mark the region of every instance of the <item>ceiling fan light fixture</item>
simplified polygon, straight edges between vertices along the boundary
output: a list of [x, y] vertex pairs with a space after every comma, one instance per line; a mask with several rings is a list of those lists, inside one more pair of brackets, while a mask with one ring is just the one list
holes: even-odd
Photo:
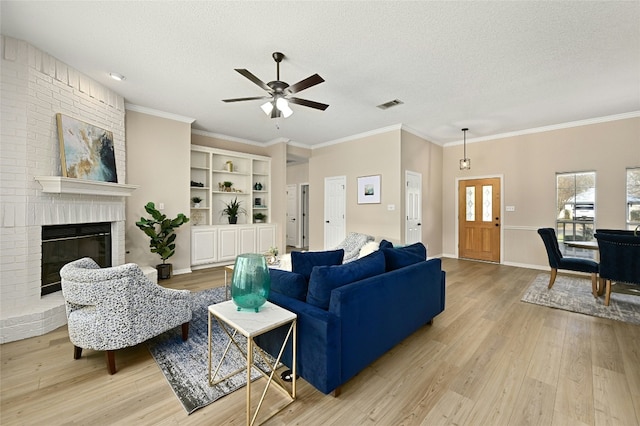
[[272, 110], [273, 110], [273, 105], [271, 101], [267, 102], [262, 105], [261, 104], [261, 108], [265, 113], [266, 115], [270, 115]]
[[289, 106], [288, 102], [285, 98], [281, 97], [279, 97], [276, 101], [276, 105], [277, 109], [281, 112], [285, 119], [292, 115], [293, 111], [292, 110]]

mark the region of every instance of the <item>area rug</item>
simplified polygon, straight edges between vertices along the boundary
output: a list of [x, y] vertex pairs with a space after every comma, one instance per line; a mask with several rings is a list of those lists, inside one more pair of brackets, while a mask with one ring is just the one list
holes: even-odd
[[[189, 414], [246, 385], [246, 370], [212, 387], [208, 384], [208, 306], [223, 301], [225, 291], [223, 287], [192, 293], [192, 319], [190, 323], [189, 338], [186, 342], [182, 342], [180, 326], [147, 341], [148, 348], [185, 410]], [[217, 377], [223, 377], [245, 366], [247, 362], [232, 344]], [[212, 352], [214, 356], [214, 370], [220, 356], [224, 351], [229, 338], [214, 319], [212, 325]], [[252, 380], [258, 379], [261, 375], [255, 368], [252, 372]], [[247, 349], [245, 340], [243, 349]], [[263, 364], [263, 369], [268, 368]], [[253, 359], [257, 359], [256, 353]]]
[[529, 286], [521, 300], [530, 303], [579, 313], [604, 318], [640, 325], [640, 295], [627, 294], [623, 292], [633, 293], [634, 288], [620, 283], [614, 284], [609, 307], [604, 305], [604, 295], [596, 299], [591, 292], [592, 288], [591, 280], [582, 278], [567, 276], [558, 276], [552, 288], [548, 290], [549, 273], [538, 275]]

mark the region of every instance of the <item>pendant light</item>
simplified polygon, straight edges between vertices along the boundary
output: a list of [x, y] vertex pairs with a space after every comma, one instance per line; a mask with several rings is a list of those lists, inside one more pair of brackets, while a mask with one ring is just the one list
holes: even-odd
[[463, 154], [463, 159], [460, 159], [459, 163], [460, 165], [460, 170], [469, 170], [471, 166], [471, 161], [468, 157], [467, 159], [466, 150], [466, 132], [470, 129], [466, 128], [461, 129], [464, 137], [463, 146], [463, 150], [464, 150]]

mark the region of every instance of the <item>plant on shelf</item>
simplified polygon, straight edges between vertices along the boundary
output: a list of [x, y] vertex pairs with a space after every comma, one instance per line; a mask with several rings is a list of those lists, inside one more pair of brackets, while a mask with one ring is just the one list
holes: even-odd
[[261, 223], [265, 221], [266, 217], [266, 215], [260, 212], [256, 212], [258, 213], [254, 213], [253, 217], [255, 222], [257, 223]]
[[237, 197], [227, 203], [228, 202], [224, 202], [225, 206], [221, 213], [223, 215], [229, 216], [228, 217], [229, 224], [237, 224], [237, 219], [239, 214], [246, 214], [246, 210], [241, 207], [241, 202], [237, 200]]
[[194, 205], [194, 208], [199, 208], [200, 206], [201, 201], [202, 203], [202, 198], [197, 196], [196, 196], [191, 199]]
[[153, 202], [150, 202], [145, 205], [146, 212], [151, 215], [151, 218], [141, 218], [136, 224], [150, 239], [150, 248], [152, 253], [156, 253], [162, 258], [162, 264], [156, 265], [158, 272], [158, 278], [163, 279], [170, 278], [172, 271], [172, 265], [165, 261], [174, 255], [176, 246], [175, 241], [176, 237], [175, 230], [185, 223], [189, 222], [189, 218], [180, 212], [175, 219], [170, 219], [164, 214], [157, 210]]
[[226, 192], [231, 192], [231, 188], [233, 184], [232, 182], [228, 181], [224, 181], [223, 184], [224, 187]]

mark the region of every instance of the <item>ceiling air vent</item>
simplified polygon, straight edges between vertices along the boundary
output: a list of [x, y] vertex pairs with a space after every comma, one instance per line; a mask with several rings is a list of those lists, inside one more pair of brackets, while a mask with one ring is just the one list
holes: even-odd
[[393, 100], [379, 105], [376, 107], [385, 110], [405, 103], [400, 100], [396, 99]]

